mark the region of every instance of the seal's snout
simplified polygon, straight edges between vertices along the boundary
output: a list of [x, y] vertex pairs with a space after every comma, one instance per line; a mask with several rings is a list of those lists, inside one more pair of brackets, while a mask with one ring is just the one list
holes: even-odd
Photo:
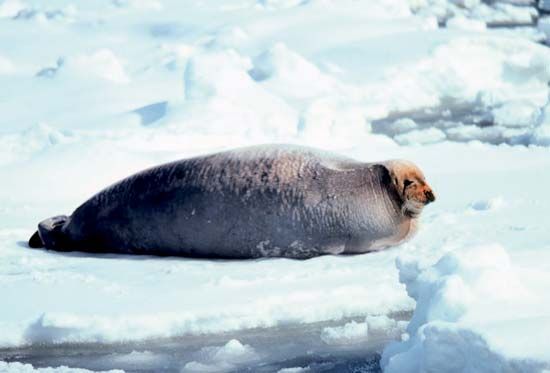
[[432, 190], [430, 189], [428, 189], [424, 191], [424, 192], [426, 199], [426, 204], [428, 204], [435, 201], [435, 196]]

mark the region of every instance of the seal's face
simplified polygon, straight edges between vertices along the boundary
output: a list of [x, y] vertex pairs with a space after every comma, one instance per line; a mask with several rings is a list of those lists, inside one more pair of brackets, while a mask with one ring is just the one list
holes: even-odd
[[431, 188], [426, 181], [424, 176], [420, 169], [411, 162], [402, 160], [393, 160], [386, 163], [396, 190], [403, 202], [401, 208], [404, 215], [414, 219], [419, 216], [424, 206], [436, 200], [435, 196]]

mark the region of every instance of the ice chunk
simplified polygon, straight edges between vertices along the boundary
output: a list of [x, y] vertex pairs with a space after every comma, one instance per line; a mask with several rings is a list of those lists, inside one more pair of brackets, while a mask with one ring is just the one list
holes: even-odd
[[540, 111], [538, 107], [528, 102], [514, 101], [505, 104], [492, 110], [495, 123], [507, 127], [519, 127], [532, 126], [536, 121], [540, 114]]
[[205, 347], [198, 352], [199, 361], [193, 361], [186, 363], [182, 371], [183, 372], [210, 372], [225, 371], [235, 369], [240, 364], [257, 360], [259, 356], [251, 346], [242, 344], [238, 340], [234, 339], [227, 342], [224, 346], [216, 347]]
[[340, 327], [328, 327], [324, 328], [321, 334], [321, 339], [326, 343], [331, 345], [350, 344], [365, 342], [368, 340], [368, 324], [365, 322], [359, 323], [352, 321]]

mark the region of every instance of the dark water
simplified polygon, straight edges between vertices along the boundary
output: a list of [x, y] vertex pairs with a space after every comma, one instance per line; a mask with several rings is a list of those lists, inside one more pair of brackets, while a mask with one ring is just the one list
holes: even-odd
[[[237, 339], [244, 345], [249, 345], [254, 349], [256, 358], [227, 367], [220, 371], [229, 372], [276, 372], [283, 368], [302, 367], [309, 367], [308, 372], [375, 373], [381, 371], [379, 364], [380, 355], [385, 345], [394, 338], [386, 335], [369, 334], [368, 341], [345, 345], [328, 345], [321, 340], [320, 335], [325, 326], [341, 326], [353, 319], [348, 319], [335, 322], [327, 322], [287, 325], [270, 328], [256, 329], [212, 335], [188, 336], [115, 344], [73, 344], [32, 346], [14, 349], [0, 349], [0, 360], [11, 362], [15, 361], [31, 364], [35, 367], [52, 367], [65, 366], [97, 370], [121, 369], [127, 372], [181, 372], [186, 363], [204, 358], [204, 348], [215, 346], [222, 346], [232, 339]], [[399, 319], [407, 319], [411, 314], [399, 314], [392, 317]], [[356, 318], [355, 321], [362, 322], [364, 318]]]

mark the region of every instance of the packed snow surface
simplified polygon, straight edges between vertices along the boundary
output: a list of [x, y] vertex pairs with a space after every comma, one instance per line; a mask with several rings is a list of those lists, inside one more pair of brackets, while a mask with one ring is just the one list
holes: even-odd
[[[533, 40], [548, 32], [548, 19], [540, 19], [539, 32], [493, 28], [508, 24], [531, 24], [537, 19], [536, 8], [498, 2], [425, 0], [352, 1], [348, 0], [244, 0], [234, 1], [120, 0], [95, 2], [0, 0], [0, 255], [0, 347], [90, 342], [113, 343], [360, 317], [323, 330], [318, 337], [330, 347], [366, 342], [375, 332], [401, 339], [384, 350], [382, 365], [387, 372], [541, 371], [550, 365], [546, 341], [550, 331], [550, 306], [546, 300], [550, 277], [550, 236], [548, 229], [550, 171], [550, 48]], [[42, 218], [69, 213], [98, 190], [143, 168], [176, 159], [258, 143], [291, 143], [320, 147], [365, 161], [404, 157], [419, 164], [438, 197], [425, 211], [419, 233], [412, 241], [390, 250], [359, 256], [317, 258], [305, 261], [278, 259], [247, 261], [219, 261], [52, 252], [28, 249], [26, 242]], [[180, 368], [189, 371], [220, 371], [261, 359], [254, 346], [234, 340], [198, 351], [195, 359]], [[33, 366], [0, 362], [0, 371], [32, 371]], [[415, 311], [408, 326], [389, 317], [393, 312]], [[308, 366], [296, 366], [285, 371], [308, 371]]]

